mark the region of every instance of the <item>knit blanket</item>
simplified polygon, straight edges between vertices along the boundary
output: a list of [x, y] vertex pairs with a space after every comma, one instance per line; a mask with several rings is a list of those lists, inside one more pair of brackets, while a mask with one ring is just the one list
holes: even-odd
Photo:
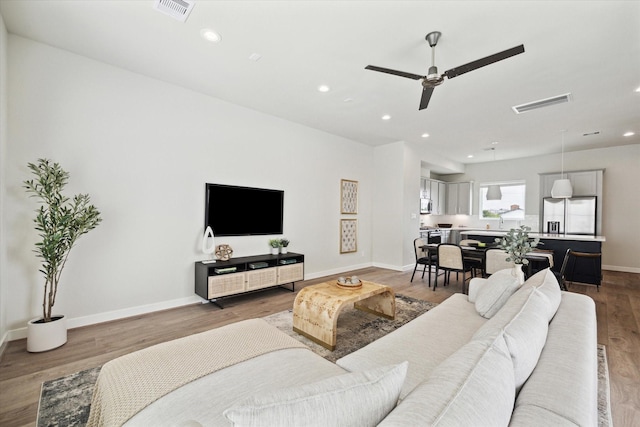
[[158, 399], [190, 382], [224, 368], [273, 351], [289, 348], [308, 348], [261, 319], [250, 319], [216, 329], [160, 344], [114, 359], [103, 366], [96, 383], [92, 400], [88, 426], [120, 426], [137, 413]]

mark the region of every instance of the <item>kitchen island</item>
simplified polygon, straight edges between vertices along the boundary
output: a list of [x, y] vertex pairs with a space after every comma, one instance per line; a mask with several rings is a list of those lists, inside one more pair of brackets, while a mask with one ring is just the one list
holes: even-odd
[[[552, 269], [559, 273], [561, 268], [566, 251], [570, 249], [577, 252], [596, 253], [601, 253], [602, 243], [606, 240], [604, 236], [537, 233], [529, 232], [531, 238], [539, 238], [541, 243], [538, 249], [553, 251], [553, 257], [554, 265]], [[568, 265], [565, 274], [567, 281], [573, 281], [583, 283], [596, 284], [601, 276], [601, 258], [594, 264], [593, 259], [579, 259], [572, 259]], [[472, 239], [487, 243], [494, 242], [496, 238], [500, 238], [506, 234], [509, 230], [465, 230], [460, 232], [464, 239]]]

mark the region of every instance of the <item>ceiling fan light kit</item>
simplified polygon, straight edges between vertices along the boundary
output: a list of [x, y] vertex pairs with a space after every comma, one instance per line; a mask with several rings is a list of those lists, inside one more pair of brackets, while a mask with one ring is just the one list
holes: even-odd
[[438, 31], [434, 31], [427, 34], [425, 38], [432, 50], [432, 64], [429, 68], [426, 76], [370, 65], [366, 66], [365, 69], [390, 74], [415, 80], [422, 80], [423, 90], [419, 106], [419, 110], [427, 108], [432, 94], [435, 87], [443, 83], [445, 76], [449, 79], [456, 77], [460, 75], [519, 54], [524, 52], [524, 45], [520, 45], [515, 47], [448, 70], [439, 75], [435, 62], [435, 48], [442, 34]]

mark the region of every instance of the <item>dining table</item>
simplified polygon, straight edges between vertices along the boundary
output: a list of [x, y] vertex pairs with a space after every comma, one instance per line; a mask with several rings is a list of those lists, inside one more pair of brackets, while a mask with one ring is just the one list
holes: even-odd
[[[525, 273], [526, 279], [534, 273], [533, 266], [539, 267], [535, 270], [537, 271], [543, 268], [553, 267], [553, 254], [545, 252], [532, 252], [526, 253], [525, 258], [529, 261]], [[487, 243], [485, 244], [475, 244], [471, 246], [463, 245], [459, 245], [462, 251], [463, 259], [467, 258], [472, 259], [484, 258], [484, 254], [488, 249], [499, 248], [499, 243]], [[431, 255], [437, 254], [438, 243], [430, 243], [420, 246], [420, 248], [427, 252], [429, 261], [429, 271], [431, 271]], [[429, 274], [429, 285], [431, 279]]]

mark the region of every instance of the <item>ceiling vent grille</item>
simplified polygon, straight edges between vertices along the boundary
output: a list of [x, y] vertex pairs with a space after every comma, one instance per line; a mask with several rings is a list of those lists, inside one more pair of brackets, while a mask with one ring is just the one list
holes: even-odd
[[185, 23], [194, 6], [195, 2], [191, 0], [155, 0], [154, 5], [154, 9], [172, 17], [177, 20]]
[[528, 103], [515, 106], [511, 107], [516, 114], [521, 114], [532, 110], [546, 107], [562, 103], [569, 102], [571, 99], [571, 94], [569, 93], [564, 94], [540, 100], [535, 101]]

